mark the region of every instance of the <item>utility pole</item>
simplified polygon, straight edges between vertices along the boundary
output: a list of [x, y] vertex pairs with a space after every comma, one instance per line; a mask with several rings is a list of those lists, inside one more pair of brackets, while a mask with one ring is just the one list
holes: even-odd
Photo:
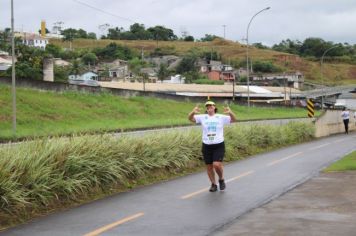
[[[247, 78], [247, 92], [248, 100], [247, 98], [248, 104], [248, 109], [250, 106], [250, 81], [249, 76], [250, 78], [249, 71], [249, 55], [248, 51], [249, 47], [249, 30], [251, 23], [256, 16], [262, 12], [270, 9], [270, 7], [266, 7], [258, 12], [254, 15], [253, 16], [250, 20], [247, 27], [246, 34], [246, 64], [247, 72], [246, 70]], [[251, 63], [251, 72], [252, 70], [252, 61]]]
[[141, 49], [141, 59], [143, 62], [143, 46]]
[[15, 49], [14, 30], [14, 7], [13, 0], [11, 0], [11, 26], [12, 30], [11, 35], [12, 55], [12, 102], [13, 118], [12, 120], [13, 132], [14, 137], [16, 134], [16, 93], [15, 70]]
[[224, 29], [223, 33], [224, 31], [223, 35], [224, 40], [225, 38], [225, 33], [226, 25], [222, 25]]

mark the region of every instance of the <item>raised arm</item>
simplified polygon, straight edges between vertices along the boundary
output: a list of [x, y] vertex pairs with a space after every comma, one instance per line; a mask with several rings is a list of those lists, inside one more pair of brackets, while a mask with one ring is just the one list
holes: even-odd
[[231, 120], [231, 122], [236, 122], [237, 120], [236, 116], [231, 110], [229, 107], [224, 107], [224, 114], [228, 114], [230, 116]]
[[199, 113], [200, 111], [199, 107], [197, 105], [188, 115], [188, 120], [190, 120], [190, 121], [195, 123], [196, 121], [194, 117], [194, 115]]

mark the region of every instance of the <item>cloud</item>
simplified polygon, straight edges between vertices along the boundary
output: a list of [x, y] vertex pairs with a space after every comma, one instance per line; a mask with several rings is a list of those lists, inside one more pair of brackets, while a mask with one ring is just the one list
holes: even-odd
[[[297, 39], [301, 41], [308, 37], [320, 37], [326, 41], [356, 43], [356, 38], [351, 27], [356, 24], [356, 2], [352, 0], [302, 0], [296, 1], [274, 0], [123, 0], [119, 1], [109, 0], [63, 0], [59, 1], [37, 0], [30, 1], [26, 0], [14, 0], [15, 8], [15, 26], [16, 30], [37, 31], [40, 27], [41, 20], [46, 20], [47, 26], [50, 30], [55, 22], [62, 21], [65, 27], [81, 28], [89, 32], [100, 33], [99, 26], [106, 23], [113, 27], [124, 27], [127, 31], [134, 22], [144, 24], [146, 28], [157, 25], [162, 25], [173, 30], [180, 37], [182, 29], [197, 38], [201, 38], [206, 34], [214, 34], [222, 37], [225, 31], [227, 39], [238, 41], [246, 37], [247, 26], [252, 16], [269, 5], [271, 9], [260, 14], [254, 18], [249, 30], [249, 42], [261, 42], [270, 46], [288, 38], [293, 40]], [[0, 28], [10, 27], [10, 1], [2, 1], [0, 8]]]

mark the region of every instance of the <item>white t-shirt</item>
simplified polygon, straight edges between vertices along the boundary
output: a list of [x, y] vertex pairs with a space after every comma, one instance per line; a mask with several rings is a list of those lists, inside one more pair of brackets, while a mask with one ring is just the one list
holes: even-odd
[[341, 115], [344, 120], [349, 119], [350, 118], [350, 114], [348, 110], [344, 110], [346, 111], [342, 111]]
[[194, 115], [194, 119], [195, 119], [197, 124], [202, 124], [202, 142], [205, 144], [215, 144], [222, 143], [224, 140], [224, 136], [223, 131], [224, 125], [229, 124], [230, 124], [231, 120], [231, 117], [226, 115], [216, 114], [212, 116], [210, 116], [207, 114], [200, 114], [198, 115]]

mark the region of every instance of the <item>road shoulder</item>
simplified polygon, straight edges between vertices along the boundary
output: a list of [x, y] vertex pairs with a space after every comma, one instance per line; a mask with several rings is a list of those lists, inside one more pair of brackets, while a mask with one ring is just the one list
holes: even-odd
[[252, 211], [220, 229], [213, 236], [254, 235], [329, 235], [345, 236], [354, 235], [356, 231], [356, 171], [351, 171], [347, 172], [323, 173], [316, 177], [299, 186], [267, 204]]

